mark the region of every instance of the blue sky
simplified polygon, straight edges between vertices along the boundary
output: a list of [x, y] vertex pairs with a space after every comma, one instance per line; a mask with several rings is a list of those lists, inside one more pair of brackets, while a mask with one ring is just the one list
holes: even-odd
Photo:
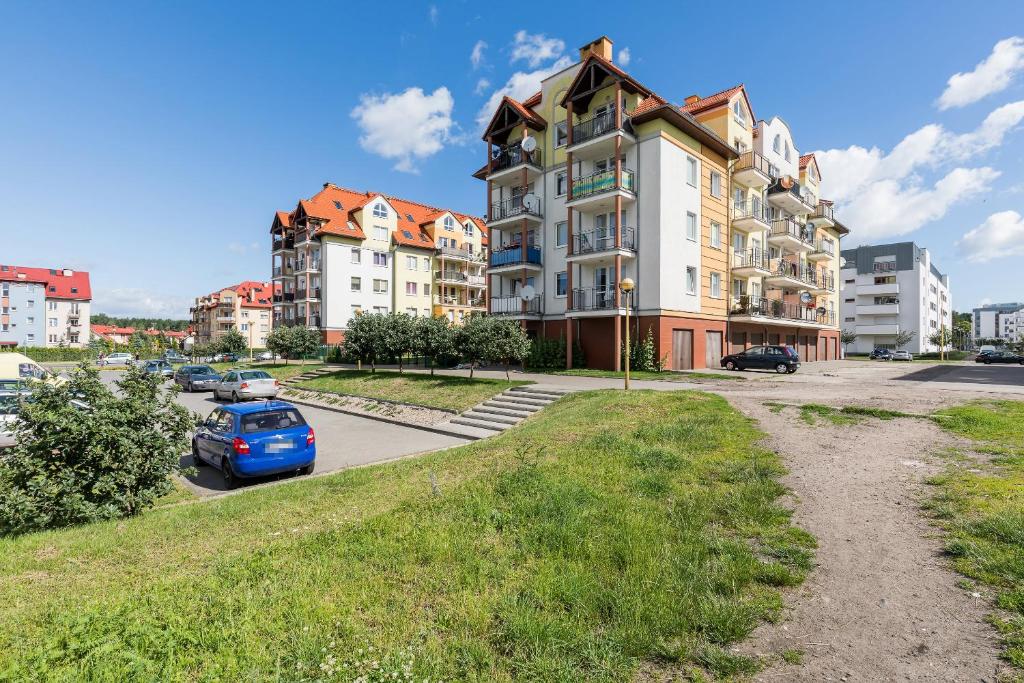
[[275, 209], [288, 209], [329, 181], [480, 214], [485, 188], [469, 176], [484, 160], [478, 121], [482, 107], [499, 91], [521, 94], [579, 45], [605, 33], [615, 41], [617, 62], [628, 48], [628, 70], [655, 91], [677, 103], [692, 92], [706, 95], [739, 82], [747, 84], [757, 117], [781, 116], [792, 126], [800, 151], [827, 150], [822, 159], [825, 196], [835, 196], [852, 234], [848, 244], [911, 239], [930, 249], [939, 268], [951, 274], [954, 305], [960, 311], [984, 301], [1024, 300], [1018, 271], [1024, 240], [1024, 2], [972, 3], [787, 3], [784, 11], [742, 2], [720, 7], [702, 3], [641, 5], [591, 2], [534, 5], [528, 13], [495, 3], [83, 3], [11, 2], [0, 4], [0, 262], [91, 270], [95, 312], [185, 316], [191, 298], [238, 280], [269, 278], [268, 229]]

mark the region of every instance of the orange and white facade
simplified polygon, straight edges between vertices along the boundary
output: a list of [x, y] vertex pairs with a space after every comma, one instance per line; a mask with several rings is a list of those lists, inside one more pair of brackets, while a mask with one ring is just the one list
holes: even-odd
[[217, 341], [233, 328], [247, 340], [250, 348], [265, 348], [267, 336], [273, 328], [272, 304], [275, 287], [271, 282], [246, 281], [196, 298], [191, 310], [195, 344], [208, 344]]
[[[755, 343], [792, 343], [805, 359], [831, 357], [821, 338], [838, 337], [834, 306], [826, 306], [829, 292], [808, 276], [808, 263], [837, 277], [839, 234], [844, 231], [832, 218], [829, 204], [821, 203], [826, 216], [818, 223], [817, 169], [804, 168], [816, 205], [793, 206], [788, 196], [804, 187], [795, 146], [791, 150], [792, 164], [748, 168], [759, 129], [742, 85], [708, 99], [691, 98], [682, 106], [673, 105], [614, 64], [611, 40], [603, 37], [581, 48], [579, 62], [543, 80], [541, 91], [521, 103], [505, 97], [485, 131], [486, 164], [473, 175], [486, 181], [491, 251], [488, 270], [490, 313], [520, 319], [531, 335], [565, 339], [569, 350], [578, 341], [589, 367], [620, 369], [626, 302], [619, 285], [627, 277], [636, 284], [630, 299], [633, 338], [653, 335], [658, 355], [672, 369], [717, 367], [723, 353]], [[774, 234], [775, 221], [788, 221], [822, 239], [835, 239], [832, 262], [810, 254], [818, 242]], [[781, 316], [790, 308], [760, 301], [764, 299], [801, 303], [792, 320]], [[787, 272], [791, 263], [800, 269], [797, 280], [772, 277], [774, 269]], [[753, 316], [747, 295], [759, 295]], [[752, 212], [757, 224], [743, 222]], [[764, 321], [756, 313], [770, 311]]]
[[91, 290], [89, 273], [80, 271], [0, 265], [0, 346], [10, 346], [83, 348], [89, 341]]

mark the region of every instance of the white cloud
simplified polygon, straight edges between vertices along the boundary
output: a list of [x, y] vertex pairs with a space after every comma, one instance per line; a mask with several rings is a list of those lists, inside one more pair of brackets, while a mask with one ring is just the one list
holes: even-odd
[[437, 6], [433, 4], [430, 4], [428, 13], [430, 21], [432, 25], [437, 26], [439, 18], [439, 10]]
[[1024, 255], [1024, 216], [1012, 210], [991, 214], [982, 224], [966, 233], [957, 245], [969, 262], [986, 262], [1000, 257]]
[[624, 67], [628, 66], [631, 60], [631, 50], [627, 47], [623, 47], [619, 52], [617, 60], [620, 66]]
[[555, 73], [570, 66], [573, 62], [568, 56], [563, 56], [549, 66], [529, 72], [515, 72], [502, 87], [494, 91], [479, 111], [476, 118], [476, 122], [480, 132], [484, 129], [490, 120], [502, 98], [507, 96], [520, 101], [527, 98], [540, 90], [542, 80]]
[[529, 34], [524, 30], [520, 30], [514, 35], [514, 39], [510, 62], [513, 63], [520, 60], [525, 60], [530, 68], [534, 68], [546, 61], [560, 57], [565, 48], [565, 43], [561, 39], [549, 38], [544, 34]]
[[440, 87], [428, 95], [419, 87], [412, 87], [398, 94], [370, 95], [366, 94], [360, 95], [360, 104], [350, 113], [364, 133], [358, 140], [364, 150], [388, 159], [397, 159], [395, 170], [416, 173], [415, 161], [424, 159], [440, 151], [447, 142], [456, 141], [456, 126], [451, 117], [455, 101], [447, 87]]
[[484, 61], [484, 50], [489, 46], [484, 40], [478, 40], [474, 45], [470, 57], [471, 63], [474, 70], [479, 69]]
[[937, 105], [940, 110], [965, 106], [992, 94], [1004, 90], [1009, 86], [1017, 72], [1024, 71], [1024, 37], [1012, 37], [998, 42], [988, 57], [977, 65], [973, 71], [965, 73], [956, 73], [948, 79], [947, 87], [938, 100]]
[[482, 95], [491, 85], [490, 81], [486, 78], [480, 78], [477, 82], [474, 91], [476, 95]]
[[138, 288], [118, 288], [108, 289], [96, 288], [94, 292], [94, 296], [91, 310], [113, 316], [130, 317], [159, 317], [183, 319], [188, 317], [188, 311], [191, 301], [184, 297], [159, 294]]
[[992, 299], [989, 297], [984, 297], [979, 301], [979, 305], [983, 307], [992, 304]]

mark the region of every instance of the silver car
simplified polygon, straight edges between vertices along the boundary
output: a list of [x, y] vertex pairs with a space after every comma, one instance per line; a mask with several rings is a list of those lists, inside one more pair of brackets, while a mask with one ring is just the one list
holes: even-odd
[[901, 350], [897, 350], [892, 353], [891, 359], [894, 361], [913, 361], [913, 356], [909, 351]]
[[261, 370], [243, 370], [233, 369], [224, 374], [220, 382], [214, 389], [214, 398], [230, 398], [234, 403], [242, 400], [259, 398], [268, 399], [276, 398], [279, 388], [279, 382], [266, 372]]
[[15, 390], [10, 390], [0, 389], [0, 448], [4, 448], [14, 446], [15, 442], [13, 430], [17, 418], [20, 405], [20, 401], [26, 392]]
[[120, 365], [131, 366], [134, 362], [134, 357], [132, 354], [124, 352], [118, 352], [116, 353], [112, 353], [97, 361], [97, 365], [103, 366]]

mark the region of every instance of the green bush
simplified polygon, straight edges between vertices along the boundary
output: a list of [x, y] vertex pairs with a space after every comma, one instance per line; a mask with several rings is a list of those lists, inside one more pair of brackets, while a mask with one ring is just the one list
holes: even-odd
[[[948, 350], [945, 355], [946, 360], [965, 360], [969, 354], [966, 351]], [[940, 360], [942, 356], [937, 352], [928, 352], [926, 353], [916, 354], [914, 357], [921, 360]]]
[[95, 350], [88, 348], [58, 348], [36, 347], [1, 347], [0, 352], [15, 352], [20, 353], [38, 362], [77, 362], [96, 358], [98, 354]]
[[[529, 353], [524, 362], [524, 367], [531, 370], [564, 370], [566, 366], [566, 341], [563, 335], [556, 339], [536, 337], [531, 342]], [[574, 341], [573, 348], [573, 367], [578, 368], [585, 366], [585, 358], [583, 350], [578, 341]]]
[[69, 381], [60, 386], [35, 383], [31, 401], [24, 402], [15, 426], [16, 445], [0, 457], [0, 534], [13, 534], [139, 514], [173, 489], [172, 475], [180, 471], [180, 456], [189, 449], [188, 434], [197, 419], [174, 400], [174, 393], [163, 391], [157, 379], [132, 366], [117, 383], [117, 394], [99, 379], [99, 372], [83, 364], [71, 374]]

